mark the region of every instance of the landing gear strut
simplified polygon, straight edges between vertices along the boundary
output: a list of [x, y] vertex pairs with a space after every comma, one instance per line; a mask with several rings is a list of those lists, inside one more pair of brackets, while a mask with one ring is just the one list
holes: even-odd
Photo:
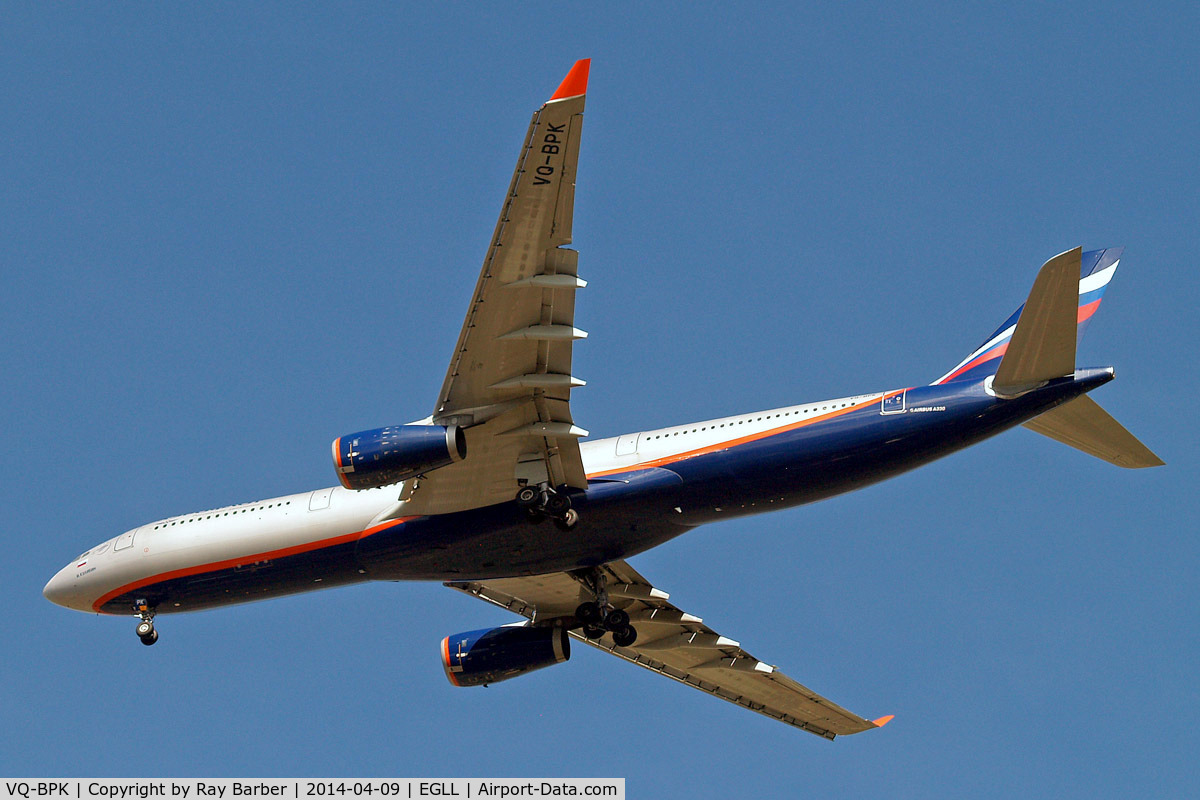
[[134, 610], [141, 620], [136, 628], [136, 633], [143, 645], [149, 646], [155, 644], [159, 637], [153, 623], [155, 612], [144, 600], [137, 600], [134, 605]]
[[598, 570], [594, 570], [584, 580], [595, 596], [596, 601], [585, 601], [578, 606], [575, 612], [576, 619], [582, 626], [584, 636], [590, 640], [601, 639], [607, 632], [612, 634], [614, 643], [619, 647], [629, 647], [637, 640], [637, 633], [630, 623], [629, 614], [623, 610], [614, 608], [610, 602], [604, 584], [604, 576]]
[[536, 486], [524, 486], [518, 492], [515, 499], [518, 506], [525, 509], [531, 521], [538, 522], [547, 517], [551, 518], [559, 528], [565, 531], [573, 529], [579, 523], [579, 513], [571, 507], [571, 500], [567, 495], [557, 492], [547, 482]]

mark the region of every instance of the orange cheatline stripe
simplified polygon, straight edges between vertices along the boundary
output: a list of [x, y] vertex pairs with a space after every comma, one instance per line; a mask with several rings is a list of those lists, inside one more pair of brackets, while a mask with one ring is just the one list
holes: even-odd
[[580, 59], [574, 64], [550, 99], [552, 101], [585, 94], [590, 70], [590, 59]]
[[337, 474], [340, 482], [344, 488], [353, 490], [348, 481], [345, 474], [342, 470], [342, 460], [340, 450], [340, 439], [343, 437], [340, 437], [333, 442], [333, 451]]
[[357, 532], [280, 549], [206, 564], [183, 568], [137, 580], [109, 592], [93, 602], [92, 609], [99, 614], [102, 606], [117, 596], [151, 584], [187, 576], [226, 569], [253, 563], [312, 551], [365, 538], [409, 521], [417, 517], [405, 517], [383, 523]]
[[448, 636], [442, 640], [442, 659], [444, 664], [447, 677], [454, 686], [461, 686], [451, 670], [450, 657], [448, 643]]
[[747, 443], [794, 430], [819, 422], [838, 417], [881, 402], [883, 398], [899, 395], [906, 390], [896, 390], [877, 398], [808, 419], [700, 448], [625, 467], [590, 473], [586, 477], [591, 478], [623, 473], [647, 468], [663, 466], [698, 456], [717, 452]]

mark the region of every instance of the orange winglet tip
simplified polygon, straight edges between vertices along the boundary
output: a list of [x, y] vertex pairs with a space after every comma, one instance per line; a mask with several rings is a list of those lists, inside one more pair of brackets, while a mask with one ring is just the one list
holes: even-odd
[[881, 728], [893, 720], [895, 715], [887, 715], [871, 721], [877, 728]]
[[590, 66], [590, 59], [580, 59], [574, 64], [550, 99], [550, 101], [558, 100], [585, 94], [588, 81]]

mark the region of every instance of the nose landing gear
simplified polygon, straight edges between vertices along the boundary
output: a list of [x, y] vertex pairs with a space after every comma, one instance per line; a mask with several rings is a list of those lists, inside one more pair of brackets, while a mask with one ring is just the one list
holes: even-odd
[[143, 645], [149, 646], [155, 644], [159, 637], [153, 623], [155, 612], [144, 600], [137, 600], [134, 606], [134, 610], [141, 620], [136, 628], [136, 633]]

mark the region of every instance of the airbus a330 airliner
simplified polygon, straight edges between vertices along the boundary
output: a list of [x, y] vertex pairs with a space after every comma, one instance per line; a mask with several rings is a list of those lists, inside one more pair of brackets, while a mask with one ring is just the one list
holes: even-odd
[[1063, 252], [1042, 266], [1025, 304], [955, 367], [931, 384], [808, 403], [590, 441], [569, 410], [570, 392], [585, 383], [572, 373], [572, 342], [587, 336], [574, 325], [575, 294], [584, 287], [570, 243], [576, 171], [589, 60], [575, 63], [552, 97], [534, 113], [434, 411], [422, 421], [341, 436], [331, 452], [340, 486], [153, 521], [101, 543], [73, 559], [48, 582], [43, 594], [56, 604], [86, 612], [138, 616], [137, 634], [147, 646], [158, 640], [155, 615], [210, 608], [370, 580], [434, 580], [524, 616], [524, 622], [449, 636], [441, 641], [441, 661], [454, 686], [487, 685], [568, 659], [573, 638], [731, 702], [830, 739], [883, 726], [891, 717], [868, 721], [815, 694], [679, 608], [624, 560], [707, 522], [805, 504], [880, 481], [1020, 425], [1123, 467], [1152, 467], [1162, 462], [1086, 395], [1114, 377], [1112, 368], [1076, 368], [1076, 344], [1118, 266], [1119, 249]]

